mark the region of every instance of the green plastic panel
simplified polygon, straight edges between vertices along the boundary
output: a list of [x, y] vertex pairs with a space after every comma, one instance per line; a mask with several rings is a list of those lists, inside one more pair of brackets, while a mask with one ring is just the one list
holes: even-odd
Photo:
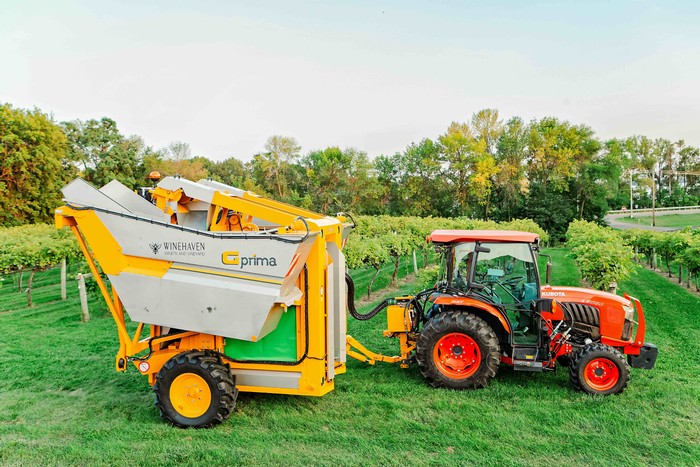
[[224, 350], [224, 354], [238, 360], [247, 360], [262, 361], [266, 360], [275, 361], [293, 362], [297, 360], [297, 340], [296, 317], [296, 307], [290, 306], [287, 311], [283, 313], [276, 328], [266, 336], [256, 342], [245, 341], [231, 338], [227, 338]]

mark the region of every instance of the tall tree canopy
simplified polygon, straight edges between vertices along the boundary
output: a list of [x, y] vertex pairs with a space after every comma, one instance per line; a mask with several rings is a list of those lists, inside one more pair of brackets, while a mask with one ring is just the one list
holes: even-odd
[[141, 138], [137, 136], [126, 138], [119, 132], [115, 121], [104, 116], [99, 120], [92, 119], [85, 121], [77, 120], [63, 123], [62, 125], [68, 140], [68, 153], [70, 158], [78, 162], [82, 170], [82, 174], [85, 179], [97, 186], [101, 186], [115, 179], [128, 186], [134, 188], [142, 183], [143, 168], [142, 163], [148, 149]]
[[61, 199], [60, 190], [64, 183], [75, 175], [75, 171], [66, 152], [67, 140], [61, 128], [46, 115], [37, 110], [28, 110], [14, 109], [10, 104], [1, 104], [0, 109], [0, 191], [0, 225], [7, 226], [50, 221], [55, 207], [59, 205]]

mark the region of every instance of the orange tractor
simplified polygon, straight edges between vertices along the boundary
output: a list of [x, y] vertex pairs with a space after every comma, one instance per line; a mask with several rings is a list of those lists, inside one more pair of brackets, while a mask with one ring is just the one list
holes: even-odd
[[[641, 303], [636, 298], [581, 288], [541, 285], [537, 264], [539, 238], [536, 234], [511, 231], [477, 231], [437, 230], [428, 237], [442, 256], [440, 280], [435, 286], [414, 296], [386, 300], [367, 314], [359, 314], [349, 302], [350, 313], [357, 319], [368, 319], [387, 306], [388, 326], [385, 336], [401, 338], [402, 367], [415, 358], [422, 374], [432, 386], [465, 389], [482, 388], [496, 375], [500, 362], [520, 371], [552, 371], [557, 364], [568, 366], [573, 388], [592, 394], [607, 395], [621, 393], [630, 381], [630, 367], [652, 369], [658, 354], [657, 347], [644, 341], [646, 325]], [[349, 355], [361, 359], [351, 348], [355, 341], [349, 336]], [[396, 361], [378, 354], [373, 360]], [[548, 262], [546, 283], [552, 267]], [[372, 354], [360, 346], [362, 355]], [[347, 276], [346, 280], [351, 287], [353, 282]]]

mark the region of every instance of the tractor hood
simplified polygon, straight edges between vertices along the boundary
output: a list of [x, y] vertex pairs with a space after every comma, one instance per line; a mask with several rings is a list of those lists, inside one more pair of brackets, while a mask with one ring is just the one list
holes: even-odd
[[614, 306], [618, 304], [624, 306], [630, 306], [631, 302], [623, 297], [607, 292], [597, 290], [582, 288], [545, 285], [541, 287], [541, 294], [542, 298], [551, 298], [559, 302], [574, 302], [588, 304], [599, 307], [608, 306]]

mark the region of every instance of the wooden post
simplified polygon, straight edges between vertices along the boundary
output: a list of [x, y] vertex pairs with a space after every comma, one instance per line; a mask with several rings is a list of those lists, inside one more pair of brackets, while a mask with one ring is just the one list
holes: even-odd
[[28, 283], [26, 291], [27, 291], [27, 295], [28, 307], [33, 307], [32, 292], [32, 290], [33, 282], [36, 270], [32, 268], [28, 281]]
[[652, 251], [652, 268], [655, 272], [657, 269], [657, 257], [655, 248], [653, 248]]
[[85, 278], [87, 276], [80, 273], [76, 276], [78, 283], [82, 314], [81, 319], [84, 322], [89, 322], [90, 318], [88, 306], [86, 289], [85, 282]]
[[655, 227], [656, 225], [656, 182], [655, 175], [652, 174], [652, 226]]
[[65, 301], [67, 297], [66, 282], [67, 268], [66, 261], [66, 257], [62, 258], [61, 267], [61, 283], [60, 287], [61, 293], [61, 299]]
[[678, 283], [681, 284], [682, 284], [682, 278], [683, 266], [681, 265], [679, 265], [679, 272]]
[[417, 251], [413, 250], [413, 259], [414, 273], [417, 274], [418, 274], [418, 270], [417, 261], [416, 252]]

